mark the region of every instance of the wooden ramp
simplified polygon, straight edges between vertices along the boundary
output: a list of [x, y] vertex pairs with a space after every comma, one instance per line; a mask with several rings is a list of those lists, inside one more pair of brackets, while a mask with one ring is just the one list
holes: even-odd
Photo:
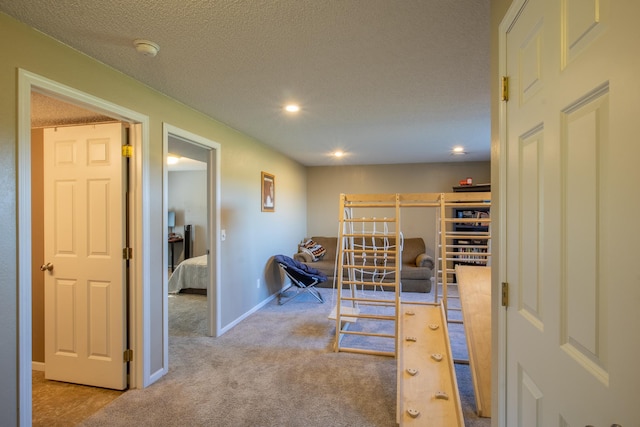
[[463, 319], [469, 354], [469, 361], [476, 398], [476, 404], [478, 415], [482, 417], [491, 417], [491, 267], [459, 265], [455, 268], [462, 309]]
[[464, 423], [448, 333], [447, 323], [442, 303], [401, 303], [399, 317], [399, 334], [397, 368], [397, 423], [401, 426], [431, 426], [464, 427]]

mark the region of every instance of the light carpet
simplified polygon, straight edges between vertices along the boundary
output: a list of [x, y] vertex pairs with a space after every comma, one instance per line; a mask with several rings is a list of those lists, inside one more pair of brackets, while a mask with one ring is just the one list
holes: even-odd
[[[169, 345], [170, 369], [167, 375], [146, 389], [129, 391], [85, 421], [83, 426], [235, 426], [306, 426], [395, 426], [396, 392], [396, 360], [389, 357], [333, 352], [332, 347], [336, 324], [326, 319], [332, 307], [333, 290], [320, 289], [327, 303], [321, 304], [306, 294], [281, 306], [274, 300], [219, 338], [204, 337], [206, 321], [205, 311], [206, 297], [195, 295], [180, 295], [170, 298], [170, 338]], [[477, 417], [474, 412], [473, 390], [467, 365], [457, 365], [456, 369], [467, 427], [486, 427], [491, 420]], [[419, 298], [429, 298], [424, 293]]]

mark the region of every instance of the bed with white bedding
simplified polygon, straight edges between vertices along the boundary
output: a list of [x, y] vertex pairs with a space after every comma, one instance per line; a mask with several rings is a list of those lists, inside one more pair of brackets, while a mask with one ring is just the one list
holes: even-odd
[[168, 283], [168, 293], [177, 293], [184, 289], [207, 289], [208, 276], [207, 269], [207, 255], [203, 255], [196, 257], [187, 259], [180, 263], [173, 272]]

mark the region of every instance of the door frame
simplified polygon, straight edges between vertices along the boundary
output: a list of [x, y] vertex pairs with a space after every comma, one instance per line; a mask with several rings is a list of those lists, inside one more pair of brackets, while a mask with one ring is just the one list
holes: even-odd
[[[494, 282], [494, 324], [493, 335], [497, 337], [493, 350], [494, 357], [493, 364], [494, 378], [493, 385], [497, 397], [493, 413], [497, 420], [494, 425], [501, 427], [506, 427], [507, 417], [507, 327], [507, 308], [501, 305], [501, 284], [506, 282], [507, 278], [506, 230], [507, 216], [506, 208], [507, 202], [507, 138], [507, 108], [506, 101], [502, 100], [499, 103], [499, 117], [497, 149], [498, 155], [491, 159], [497, 163], [498, 177], [498, 184], [492, 188], [497, 189], [499, 202], [498, 209], [498, 255], [497, 274], [493, 274]], [[499, 26], [498, 61], [499, 79], [503, 76], [508, 76], [507, 61], [507, 36], [529, 0], [513, 0]], [[497, 87], [503, 87], [500, 81]], [[499, 96], [496, 92], [495, 96]]]
[[[209, 283], [207, 289], [207, 305], [208, 335], [216, 337], [222, 335], [221, 324], [220, 285], [221, 281], [221, 256], [220, 249], [221, 217], [220, 203], [221, 197], [221, 144], [211, 140], [164, 122], [163, 127], [163, 230], [167, 230], [168, 182], [168, 173], [167, 162], [169, 135], [208, 150], [207, 173], [207, 202], [208, 212], [207, 247], [210, 256], [209, 275]], [[168, 291], [167, 287], [168, 279], [168, 260], [167, 245], [165, 245], [163, 259], [163, 285], [164, 323], [164, 353], [165, 361], [168, 361]]]
[[[494, 263], [495, 270], [492, 275], [493, 283], [493, 321], [494, 327], [492, 333], [495, 338], [493, 345], [492, 353], [493, 379], [492, 386], [494, 390], [494, 395], [492, 413], [497, 420], [494, 425], [501, 427], [505, 427], [507, 414], [506, 402], [507, 366], [507, 308], [502, 306], [501, 295], [501, 284], [505, 282], [507, 276], [506, 231], [507, 214], [506, 209], [507, 177], [507, 110], [506, 101], [499, 100], [499, 120], [497, 148], [498, 155], [494, 156], [492, 159], [498, 172], [498, 182], [492, 188], [498, 193], [497, 214], [497, 224], [493, 223], [498, 230], [497, 249], [498, 255], [497, 263]], [[524, 6], [528, 0], [514, 0], [499, 25], [498, 64], [499, 75], [494, 77], [499, 79], [503, 76], [507, 76], [507, 36]], [[500, 82], [497, 87], [502, 87]], [[495, 96], [499, 96], [496, 92]]]
[[132, 204], [130, 220], [133, 252], [137, 254], [130, 265], [131, 286], [129, 296], [131, 309], [129, 317], [129, 340], [134, 356], [129, 368], [129, 388], [143, 388], [151, 384], [150, 371], [150, 258], [147, 250], [150, 246], [150, 232], [149, 219], [149, 120], [147, 116], [93, 96], [22, 69], [18, 69], [18, 186], [17, 226], [20, 244], [18, 248], [18, 379], [19, 419], [20, 425], [31, 425], [32, 417], [32, 305], [31, 273], [32, 259], [31, 229], [31, 92], [33, 91], [80, 106], [131, 124], [139, 124], [139, 138], [131, 138], [135, 155], [131, 163], [130, 188]]

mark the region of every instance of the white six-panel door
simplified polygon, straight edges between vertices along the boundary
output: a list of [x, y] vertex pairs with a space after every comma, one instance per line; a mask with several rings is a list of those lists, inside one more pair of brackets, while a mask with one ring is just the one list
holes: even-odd
[[43, 264], [51, 263], [51, 270], [44, 269], [45, 279], [45, 377], [49, 379], [116, 389], [126, 389], [126, 365], [123, 361], [126, 340], [125, 329], [125, 289], [123, 251], [124, 245], [124, 220], [123, 159], [121, 153], [123, 126], [119, 123], [59, 128], [45, 130], [44, 149], [44, 165], [45, 257]]
[[640, 115], [640, 48], [639, 2], [607, 0], [515, 0], [506, 32], [506, 65], [510, 91], [506, 109], [506, 219], [506, 279], [510, 286], [510, 302], [507, 312], [506, 426], [572, 427], [621, 425], [625, 427], [640, 426], [640, 365], [637, 361], [640, 350], [639, 320], [640, 288], [640, 256], [637, 217], [640, 212], [640, 145], [637, 125]]

